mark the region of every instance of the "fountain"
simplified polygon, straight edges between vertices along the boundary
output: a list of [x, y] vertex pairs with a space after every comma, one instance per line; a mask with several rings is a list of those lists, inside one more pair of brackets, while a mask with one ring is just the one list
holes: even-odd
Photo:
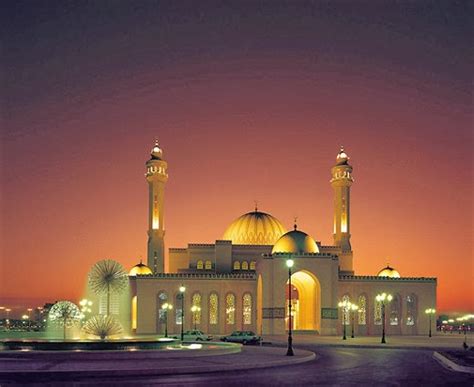
[[111, 312], [111, 296], [121, 294], [129, 286], [127, 274], [120, 263], [107, 259], [98, 262], [93, 266], [88, 276], [88, 287], [97, 298], [106, 296], [106, 304], [105, 308], [96, 307], [98, 314], [92, 315], [92, 301], [83, 300], [81, 304], [82, 310], [75, 304], [69, 301], [60, 301], [54, 304], [48, 313], [48, 325], [50, 329], [54, 327], [62, 329], [62, 337], [53, 339], [47, 338], [35, 339], [8, 339], [0, 341], [0, 350], [23, 351], [68, 351], [72, 352], [85, 351], [127, 351], [150, 350], [158, 351], [217, 350], [221, 353], [232, 353], [240, 351], [240, 346], [226, 343], [182, 343], [177, 339], [154, 336], [148, 337], [131, 337], [124, 334], [125, 330], [122, 323]]

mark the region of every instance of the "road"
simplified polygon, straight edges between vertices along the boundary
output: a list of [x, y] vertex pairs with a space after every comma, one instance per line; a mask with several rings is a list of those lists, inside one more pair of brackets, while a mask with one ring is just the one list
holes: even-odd
[[[294, 386], [329, 385], [373, 385], [396, 386], [426, 386], [439, 385], [474, 386], [474, 375], [459, 373], [447, 370], [432, 357], [433, 350], [423, 349], [371, 348], [323, 346], [315, 344], [297, 345], [297, 348], [314, 351], [318, 355], [315, 360], [302, 364], [244, 371], [233, 371], [214, 373], [188, 374], [172, 376], [152, 376], [142, 377], [134, 375], [112, 377], [112, 373], [104, 378], [98, 375], [73, 380], [69, 379], [67, 373], [29, 381], [51, 385], [68, 383], [96, 385], [139, 385], [137, 384], [179, 386], [183, 385], [202, 386], [223, 386], [227, 387], [240, 386], [269, 386], [290, 385]], [[26, 382], [23, 378], [13, 377], [10, 382], [16, 381]], [[286, 347], [281, 347], [282, 354], [286, 353]]]
[[373, 385], [396, 386], [418, 386], [439, 385], [474, 386], [474, 376], [450, 371], [441, 366], [436, 360], [432, 358], [433, 351], [409, 349], [385, 349], [320, 347], [307, 345], [298, 347], [316, 352], [318, 356], [316, 360], [299, 365], [248, 371], [227, 372], [215, 374], [181, 375], [142, 380], [136, 378], [126, 381], [122, 379], [120, 382], [139, 382], [170, 385], [217, 386], [266, 386], [291, 385], [295, 386], [304, 385]]

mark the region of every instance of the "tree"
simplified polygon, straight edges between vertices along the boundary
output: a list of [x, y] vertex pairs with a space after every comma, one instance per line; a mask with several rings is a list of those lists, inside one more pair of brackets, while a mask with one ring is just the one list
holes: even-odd
[[93, 292], [100, 295], [106, 293], [107, 295], [107, 315], [110, 315], [110, 292], [120, 293], [124, 290], [128, 282], [128, 276], [121, 264], [113, 260], [106, 259], [98, 262], [92, 267], [88, 277], [88, 282]]
[[48, 315], [49, 320], [53, 323], [63, 328], [63, 339], [66, 340], [66, 329], [72, 327], [80, 321], [82, 314], [78, 307], [73, 303], [69, 301], [59, 301], [54, 304], [51, 308]]

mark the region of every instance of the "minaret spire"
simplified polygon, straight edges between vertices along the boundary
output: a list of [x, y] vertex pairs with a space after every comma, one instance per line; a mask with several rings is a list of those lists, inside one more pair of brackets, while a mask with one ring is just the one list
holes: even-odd
[[334, 245], [341, 247], [343, 253], [350, 257], [350, 259], [340, 259], [341, 263], [341, 270], [349, 272], [352, 271], [352, 248], [350, 242], [350, 189], [353, 182], [352, 172], [353, 168], [349, 163], [349, 156], [342, 145], [336, 157], [336, 164], [332, 167], [331, 172], [332, 177], [330, 181], [334, 191]]
[[148, 267], [152, 267], [155, 273], [160, 272], [164, 272], [164, 261], [165, 257], [164, 240], [165, 231], [164, 226], [164, 195], [165, 185], [168, 179], [167, 167], [167, 163], [163, 158], [163, 151], [159, 145], [158, 139], [155, 138], [154, 145], [150, 153], [151, 158], [146, 163], [146, 178], [149, 188], [149, 211], [148, 244], [147, 263]]

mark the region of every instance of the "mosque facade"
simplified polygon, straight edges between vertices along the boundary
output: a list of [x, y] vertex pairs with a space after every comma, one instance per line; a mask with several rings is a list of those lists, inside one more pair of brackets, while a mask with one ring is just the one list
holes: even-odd
[[[331, 183], [334, 193], [334, 227], [332, 244], [324, 245], [294, 225], [290, 231], [275, 217], [257, 209], [238, 217], [215, 243], [191, 243], [183, 248], [171, 248], [165, 257], [164, 196], [168, 173], [162, 150], [156, 142], [146, 165], [146, 178], [149, 189], [149, 219], [147, 264], [139, 263], [130, 271], [131, 299], [131, 327], [136, 334], [164, 333], [166, 323], [168, 332], [178, 334], [183, 323], [184, 330], [196, 328], [208, 334], [226, 334], [238, 330], [253, 331], [261, 335], [285, 334], [290, 322], [294, 331], [331, 335], [341, 334], [344, 325], [353, 327], [357, 335], [379, 335], [382, 331], [382, 318], [385, 313], [386, 334], [412, 335], [428, 333], [430, 321], [424, 309], [436, 307], [436, 278], [414, 277], [403, 277], [394, 269], [388, 266], [375, 275], [356, 275], [353, 264], [354, 255], [350, 241], [350, 190], [354, 181], [348, 155], [342, 148], [337, 155], [335, 164], [331, 169]], [[390, 300], [381, 301], [376, 297], [384, 292]], [[171, 310], [163, 309], [165, 304], [174, 306]], [[287, 262], [292, 262], [293, 266], [289, 270]], [[288, 283], [291, 272], [291, 289]]]

